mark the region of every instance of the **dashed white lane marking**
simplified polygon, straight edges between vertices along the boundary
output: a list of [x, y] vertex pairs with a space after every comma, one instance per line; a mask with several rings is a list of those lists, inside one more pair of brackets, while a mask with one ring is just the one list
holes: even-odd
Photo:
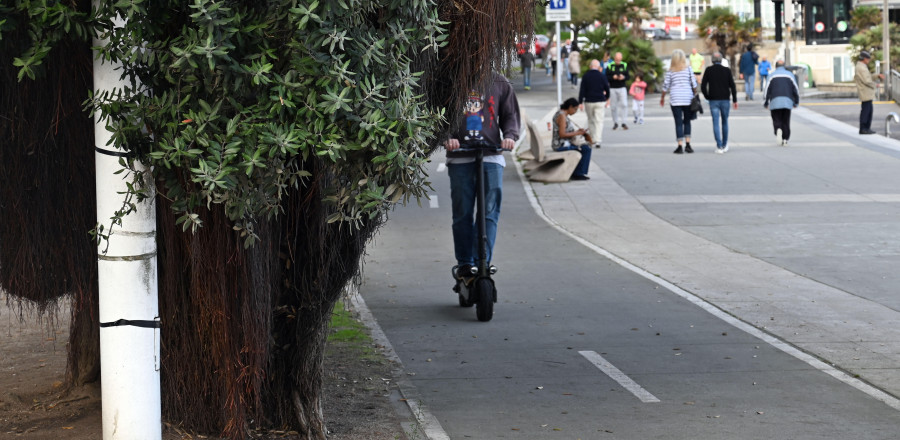
[[442, 172], [446, 171], [447, 167], [445, 162], [442, 162], [438, 164], [436, 172]]
[[438, 194], [430, 194], [429, 197], [429, 207], [432, 208], [439, 208], [438, 198]]
[[600, 255], [642, 276], [659, 284], [670, 291], [692, 303], [716, 317], [747, 333], [796, 358], [844, 383], [849, 385], [896, 410], [900, 410], [900, 399], [895, 397], [844, 372], [818, 359], [794, 346], [736, 318], [709, 302], [615, 255], [566, 229], [546, 214], [539, 203], [530, 183], [524, 173], [521, 162], [513, 161], [527, 198], [534, 211], [539, 217], [556, 230], [578, 242]]
[[656, 403], [661, 401], [648, 391], [647, 391], [617, 368], [597, 353], [593, 351], [578, 351], [581, 355], [627, 390], [636, 396], [641, 402], [648, 403]]

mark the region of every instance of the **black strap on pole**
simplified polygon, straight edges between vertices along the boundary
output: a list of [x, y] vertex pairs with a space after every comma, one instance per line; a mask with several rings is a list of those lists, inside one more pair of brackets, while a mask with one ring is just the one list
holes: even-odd
[[105, 149], [99, 147], [95, 147], [95, 151], [101, 154], [117, 157], [133, 157], [136, 155], [131, 152], [127, 152], [117, 151]]
[[132, 326], [144, 328], [160, 328], [160, 321], [156, 320], [132, 320], [121, 319], [112, 322], [100, 323], [101, 328], [121, 326]]

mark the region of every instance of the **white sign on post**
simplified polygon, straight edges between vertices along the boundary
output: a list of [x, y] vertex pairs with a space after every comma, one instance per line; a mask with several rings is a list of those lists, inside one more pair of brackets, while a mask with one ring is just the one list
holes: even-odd
[[563, 21], [571, 21], [571, 9], [570, 0], [550, 0], [546, 10], [546, 22], [554, 21], [558, 22]]

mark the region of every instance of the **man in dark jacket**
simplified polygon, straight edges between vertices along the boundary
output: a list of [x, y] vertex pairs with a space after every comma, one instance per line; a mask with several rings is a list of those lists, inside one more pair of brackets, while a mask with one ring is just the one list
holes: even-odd
[[[475, 215], [477, 165], [474, 152], [459, 152], [460, 141], [484, 140], [505, 150], [512, 150], [519, 136], [520, 118], [518, 102], [511, 83], [502, 75], [494, 73], [486, 93], [471, 90], [464, 109], [465, 121], [453, 137], [444, 143], [447, 153], [447, 168], [451, 186], [452, 227], [455, 255], [457, 262], [457, 277], [471, 277], [471, 268], [478, 265], [477, 234]], [[484, 151], [483, 176], [485, 187], [485, 199], [487, 250], [487, 263], [490, 263], [498, 226], [502, 193], [502, 177], [505, 160], [501, 153]]]
[[757, 53], [753, 51], [753, 47], [750, 43], [747, 47], [747, 51], [740, 57], [739, 66], [739, 71], [744, 82], [745, 91], [747, 100], [753, 100], [754, 87], [755, 81], [756, 67], [758, 63], [758, 57]]
[[799, 88], [794, 75], [785, 68], [783, 60], [778, 60], [775, 65], [776, 69], [770, 76], [765, 98], [764, 107], [770, 110], [776, 137], [776, 145], [787, 146], [791, 134], [790, 125], [791, 110], [799, 105]]
[[522, 68], [524, 80], [524, 90], [530, 90], [531, 74], [532, 68], [534, 65], [535, 58], [530, 47], [523, 52], [523, 53], [519, 55], [520, 59], [520, 63]]
[[610, 87], [610, 104], [612, 107], [612, 114], [614, 123], [613, 130], [616, 130], [621, 125], [624, 130], [629, 129], [625, 123], [627, 116], [628, 98], [626, 82], [629, 78], [627, 63], [622, 61], [623, 56], [621, 52], [616, 52], [614, 56], [614, 62], [607, 67], [606, 72]]
[[590, 70], [583, 76], [580, 88], [578, 101], [586, 112], [588, 119], [588, 130], [594, 142], [593, 147], [600, 148], [602, 141], [603, 121], [605, 114], [605, 108], [609, 106], [610, 87], [607, 79], [601, 68], [601, 64], [599, 60], [593, 59], [590, 64]]
[[[731, 70], [722, 65], [722, 56], [720, 52], [714, 52], [712, 56], [712, 65], [708, 67], [702, 77], [701, 90], [704, 96], [708, 101], [712, 117], [714, 134], [717, 146], [716, 153], [722, 154], [728, 151], [728, 136], [729, 98], [730, 96], [734, 109], [738, 108], [736, 87]], [[721, 131], [720, 133], [719, 119], [721, 115]]]

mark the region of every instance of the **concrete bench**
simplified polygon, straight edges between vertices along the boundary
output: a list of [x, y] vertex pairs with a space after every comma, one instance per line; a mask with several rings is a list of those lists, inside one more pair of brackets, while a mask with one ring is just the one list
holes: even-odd
[[559, 152], [550, 150], [540, 131], [534, 122], [529, 119], [523, 113], [523, 117], [526, 121], [527, 129], [530, 145], [529, 149], [518, 156], [526, 161], [522, 165], [529, 180], [550, 183], [568, 182], [580, 160], [581, 156], [580, 152], [572, 150]]

